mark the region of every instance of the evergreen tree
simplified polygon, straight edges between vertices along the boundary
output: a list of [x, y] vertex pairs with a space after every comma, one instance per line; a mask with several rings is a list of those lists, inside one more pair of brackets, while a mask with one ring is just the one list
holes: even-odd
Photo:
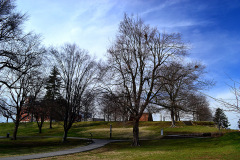
[[230, 125], [226, 116], [223, 110], [219, 108], [217, 108], [215, 114], [214, 118], [214, 122], [218, 125], [219, 131], [220, 129], [221, 128], [227, 128], [229, 125], [230, 127]]
[[52, 69], [49, 77], [46, 84], [46, 87], [45, 87], [47, 91], [45, 97], [45, 99], [51, 100], [55, 100], [60, 97], [60, 90], [61, 84], [61, 80], [59, 76], [60, 76], [57, 68], [54, 66]]
[[52, 128], [52, 122], [55, 111], [57, 111], [57, 105], [56, 100], [60, 98], [61, 96], [60, 92], [61, 86], [61, 81], [59, 73], [57, 68], [54, 66], [51, 71], [50, 75], [46, 83], [46, 87], [45, 87], [47, 91], [46, 90], [45, 100], [48, 102], [49, 106], [48, 105], [49, 111], [50, 124], [50, 128]]

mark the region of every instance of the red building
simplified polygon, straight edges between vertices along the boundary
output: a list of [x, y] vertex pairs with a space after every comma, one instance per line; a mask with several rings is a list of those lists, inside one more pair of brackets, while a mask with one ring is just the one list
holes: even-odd
[[23, 109], [22, 113], [20, 114], [21, 116], [21, 122], [32, 122], [33, 120], [33, 115], [31, 115], [26, 111]]
[[[152, 114], [150, 113], [143, 113], [140, 119], [138, 120], [141, 121], [153, 121]], [[129, 121], [133, 121], [132, 115], [131, 117], [130, 115]]]
[[143, 113], [139, 121], [153, 121], [152, 114], [150, 113]]

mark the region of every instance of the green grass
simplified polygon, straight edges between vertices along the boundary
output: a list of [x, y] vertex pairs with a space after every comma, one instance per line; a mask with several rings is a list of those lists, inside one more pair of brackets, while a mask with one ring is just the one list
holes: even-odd
[[120, 142], [109, 144], [102, 148], [88, 152], [85, 152], [71, 155], [46, 158], [47, 159], [68, 159], [83, 160], [92, 159], [96, 160], [101, 159], [110, 160], [114, 159], [119, 160], [148, 160], [161, 159], [168, 160], [203, 159], [214, 159], [218, 160], [223, 159], [230, 160], [236, 160], [240, 159], [240, 133], [226, 133], [223, 137], [213, 138], [207, 138], [185, 139], [169, 139], [151, 140], [141, 141], [141, 147], [131, 147], [130, 142]]
[[[106, 139], [109, 138], [109, 127], [112, 123], [112, 133], [113, 139], [132, 139], [132, 122], [78, 122], [73, 124], [73, 125], [69, 132], [68, 136], [79, 137], [89, 138], [91, 132], [94, 138]], [[164, 134], [182, 134], [201, 133], [205, 133], [209, 132], [214, 133], [218, 132], [218, 129], [213, 125], [209, 125], [209, 122], [201, 122], [201, 125], [186, 126], [181, 122], [176, 123], [177, 127], [171, 129], [171, 122], [140, 122], [140, 138], [145, 139], [159, 139], [160, 137], [161, 129], [164, 129]], [[45, 122], [43, 126], [41, 135], [38, 132], [38, 128], [36, 123], [21, 123], [18, 132], [18, 136], [63, 136], [63, 126], [62, 122], [57, 122], [53, 123], [53, 129], [49, 129], [49, 123]], [[7, 133], [10, 133], [10, 137], [12, 135], [14, 127], [14, 123], [0, 123], [0, 136], [6, 136]], [[231, 132], [231, 130], [223, 130], [220, 132]]]
[[87, 145], [89, 141], [77, 139], [69, 139], [67, 143], [63, 143], [61, 142], [61, 138], [54, 137], [20, 137], [16, 140], [11, 140], [10, 138], [0, 139], [0, 157], [12, 156], [28, 154], [33, 154], [37, 153], [48, 152], [66, 149], [73, 148], [73, 147]]
[[[240, 147], [240, 142], [239, 133], [227, 133], [234, 131], [230, 130], [221, 130], [221, 132], [226, 133], [225, 136], [216, 138], [190, 139], [161, 139], [161, 129], [164, 129], [164, 134], [183, 134], [214, 133], [219, 133], [218, 129], [210, 122], [197, 122], [192, 126], [187, 126], [180, 122], [176, 123], [177, 127], [171, 128], [171, 122], [140, 122], [140, 139], [148, 139], [150, 140], [141, 141], [141, 147], [131, 147], [131, 142], [123, 142], [113, 143], [99, 149], [93, 151], [60, 157], [54, 159], [239, 159]], [[86, 144], [86, 142], [80, 142], [77, 140], [70, 140], [70, 143], [64, 144], [60, 143], [63, 132], [63, 122], [57, 122], [53, 123], [53, 129], [49, 129], [49, 123], [45, 122], [41, 134], [38, 133], [38, 128], [36, 123], [21, 123], [18, 132], [18, 140], [14, 141], [9, 139], [0, 139], [0, 157], [5, 156], [10, 156], [22, 154], [36, 153], [57, 150], [61, 150], [67, 148]], [[130, 140], [132, 137], [132, 122], [77, 122], [79, 123], [74, 123], [69, 132], [68, 136], [89, 138], [91, 133], [93, 134], [93, 138], [102, 138], [106, 139], [109, 138], [109, 127], [112, 123], [113, 139], [125, 139]], [[6, 133], [10, 133], [10, 137], [12, 135], [14, 127], [14, 123], [0, 123], [0, 136], [6, 136]], [[21, 136], [42, 136], [42, 138], [21, 138]], [[58, 138], [44, 138], [44, 136], [61, 136]]]

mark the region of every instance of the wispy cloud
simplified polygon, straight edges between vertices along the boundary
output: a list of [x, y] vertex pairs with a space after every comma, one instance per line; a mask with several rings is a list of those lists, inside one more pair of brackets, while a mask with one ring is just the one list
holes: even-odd
[[[90, 54], [94, 54], [98, 57], [104, 57], [107, 48], [114, 37], [118, 29], [118, 25], [122, 18], [124, 12], [140, 16], [148, 24], [154, 27], [156, 26], [160, 31], [173, 32], [181, 32], [184, 40], [192, 44], [190, 59], [194, 59], [203, 61], [209, 71], [209, 77], [213, 77], [218, 82], [211, 95], [227, 97], [229, 92], [220, 87], [228, 81], [225, 76], [225, 72], [235, 79], [240, 79], [239, 74], [239, 59], [240, 47], [240, 37], [238, 33], [240, 32], [240, 25], [237, 19], [239, 19], [240, 3], [235, 1], [221, 1], [223, 4], [218, 1], [203, 1], [181, 0], [151, 0], [147, 1], [143, 0], [88, 0], [43, 0], [39, 1], [27, 0], [17, 0], [17, 8], [23, 12], [27, 12], [30, 16], [29, 20], [25, 24], [26, 31], [30, 31], [34, 30], [43, 35], [46, 46], [51, 45], [59, 45], [66, 42], [76, 43], [85, 49], [89, 50]], [[216, 95], [221, 92], [223, 95]]]
[[171, 6], [179, 3], [179, 1], [177, 0], [173, 1], [162, 1], [163, 3], [158, 5], [154, 7], [149, 8], [144, 11], [140, 13], [140, 16], [144, 16], [150, 14], [154, 12], [157, 12], [168, 7], [172, 7]]

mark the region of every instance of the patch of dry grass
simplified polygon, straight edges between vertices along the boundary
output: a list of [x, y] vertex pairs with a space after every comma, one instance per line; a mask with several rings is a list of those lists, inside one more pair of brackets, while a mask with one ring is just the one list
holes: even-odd
[[[112, 138], [115, 139], [131, 139], [133, 135], [132, 130], [132, 128], [112, 128]], [[91, 133], [93, 134], [93, 138], [103, 138], [108, 139], [110, 135], [110, 129], [108, 128], [98, 128], [94, 129], [90, 129], [86, 131], [84, 131], [80, 132], [84, 135], [89, 135], [87, 134]], [[141, 138], [142, 139], [153, 139], [160, 138], [160, 134], [159, 136], [152, 136], [155, 135], [155, 131], [153, 130], [149, 130], [148, 127], [139, 127], [139, 135]]]

